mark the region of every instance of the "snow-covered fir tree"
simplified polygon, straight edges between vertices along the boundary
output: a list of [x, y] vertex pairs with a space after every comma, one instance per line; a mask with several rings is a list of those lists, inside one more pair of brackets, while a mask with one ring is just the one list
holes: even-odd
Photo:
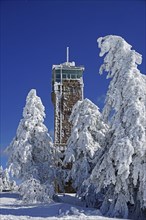
[[29, 93], [26, 99], [26, 104], [23, 111], [23, 118], [20, 122], [16, 133], [16, 137], [12, 141], [8, 147], [7, 151], [9, 155], [9, 164], [12, 174], [18, 178], [22, 179], [22, 181], [26, 181], [26, 183], [33, 178], [40, 182], [40, 184], [48, 184], [53, 185], [54, 172], [53, 168], [54, 152], [52, 140], [48, 132], [47, 128], [44, 124], [45, 113], [44, 110], [45, 110], [40, 98], [36, 94], [36, 90], [32, 89]]
[[[53, 185], [49, 184], [41, 184], [39, 180], [33, 178], [29, 178], [29, 179], [25, 181], [21, 184], [19, 188], [20, 194], [24, 203], [29, 203], [46, 202], [51, 202], [54, 194], [54, 189]], [[49, 194], [49, 198], [48, 196]]]
[[3, 170], [3, 168], [1, 165], [0, 170], [0, 192], [5, 191], [13, 191], [17, 190], [17, 186], [15, 181], [10, 179], [9, 170], [7, 168]]
[[105, 70], [108, 74], [107, 78], [112, 78], [107, 94], [105, 106], [103, 110], [103, 115], [106, 122], [110, 119], [110, 134], [105, 153], [98, 161], [90, 177], [86, 183], [88, 185], [87, 194], [89, 193], [88, 190], [93, 184], [96, 189], [96, 193], [93, 192], [92, 197], [103, 190], [104, 190], [105, 194], [101, 207], [102, 213], [108, 216], [117, 217], [125, 217], [123, 218], [131, 217], [137, 220], [145, 219], [146, 215], [146, 76], [140, 73], [140, 72], [137, 68], [137, 64], [141, 64], [142, 56], [130, 48], [133, 47], [127, 43], [122, 37], [109, 35], [109, 36], [98, 38], [98, 44], [101, 49], [100, 57], [101, 56], [105, 55], [104, 62], [100, 69], [100, 74]]
[[71, 121], [73, 127], [72, 128], [71, 135], [67, 143], [67, 149], [65, 153], [64, 165], [71, 164], [72, 164], [71, 170], [69, 170], [67, 181], [70, 180], [72, 181], [73, 188], [77, 190], [79, 194], [79, 191], [84, 180], [88, 178], [92, 170], [95, 165], [94, 156], [97, 151], [101, 148], [104, 147], [105, 139], [105, 135], [108, 129], [108, 127], [103, 121], [101, 115], [97, 106], [88, 99], [84, 99], [83, 101], [78, 101], [73, 108], [72, 113], [70, 117], [70, 123]]

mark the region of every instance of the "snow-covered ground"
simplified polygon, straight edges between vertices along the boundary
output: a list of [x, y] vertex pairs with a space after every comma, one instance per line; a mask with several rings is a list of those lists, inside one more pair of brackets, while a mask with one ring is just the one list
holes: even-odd
[[101, 216], [101, 214], [99, 210], [86, 208], [84, 207], [80, 200], [76, 198], [74, 194], [59, 195], [58, 202], [53, 202], [50, 204], [36, 204], [28, 205], [22, 204], [21, 200], [19, 200], [19, 195], [15, 193], [6, 193], [2, 192], [4, 193], [0, 193], [0, 219], [3, 220], [60, 220], [77, 220], [75, 219], [82, 220], [86, 219], [91, 220], [112, 220], [112, 218], [108, 218]]

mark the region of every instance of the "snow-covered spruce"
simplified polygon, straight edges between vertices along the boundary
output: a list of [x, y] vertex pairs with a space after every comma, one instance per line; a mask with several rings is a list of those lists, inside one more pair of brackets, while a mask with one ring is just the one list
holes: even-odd
[[17, 186], [15, 181], [10, 179], [9, 170], [7, 168], [3, 170], [3, 168], [1, 165], [0, 170], [0, 192], [5, 191], [13, 191], [17, 190]]
[[16, 133], [16, 137], [12, 141], [8, 147], [7, 151], [9, 155], [9, 164], [12, 174], [18, 178], [22, 179], [22, 181], [29, 181], [33, 178], [40, 182], [40, 184], [44, 184], [49, 182], [51, 186], [53, 183], [54, 173], [53, 168], [54, 152], [52, 140], [45, 125], [43, 124], [45, 115], [44, 110], [45, 110], [40, 98], [36, 94], [36, 90], [32, 89], [29, 93], [26, 100], [26, 105], [23, 111], [23, 118], [20, 122]]
[[100, 113], [98, 107], [94, 104], [88, 99], [84, 99], [83, 101], [78, 101], [75, 105], [72, 111], [72, 113], [70, 117], [70, 122], [71, 122], [73, 126], [72, 128], [71, 135], [67, 143], [67, 149], [65, 153], [64, 165], [71, 163], [72, 167], [68, 174], [67, 181], [71, 180], [74, 188], [75, 189], [79, 192], [82, 184], [84, 180], [88, 178], [92, 170], [95, 165], [94, 156], [96, 151], [97, 152], [100, 148], [104, 147], [105, 139], [105, 135], [108, 129], [108, 127], [103, 121]]
[[[101, 56], [105, 55], [104, 62], [100, 69], [101, 75], [104, 69], [108, 73], [108, 77], [112, 78], [109, 87], [103, 112], [104, 118], [107, 122], [110, 118], [111, 129], [110, 127], [110, 135], [105, 153], [97, 163], [87, 183], [89, 187], [93, 185], [96, 187], [96, 194], [93, 193], [93, 196], [105, 189], [105, 196], [101, 208], [102, 213], [108, 216], [117, 217], [123, 217], [125, 218], [133, 216], [133, 218], [142, 220], [146, 214], [146, 135], [145, 131], [146, 127], [146, 76], [141, 74], [137, 68], [137, 64], [141, 64], [142, 56], [130, 48], [132, 47], [121, 37], [109, 35], [111, 36], [102, 37], [98, 39], [98, 44], [101, 49], [100, 57]], [[111, 114], [113, 115], [111, 119]]]
[[20, 194], [22, 197], [23, 202], [27, 203], [31, 204], [29, 203], [47, 202], [52, 202], [52, 198], [54, 194], [54, 187], [52, 185], [48, 184], [41, 184], [40, 181], [33, 178], [30, 178], [30, 179], [23, 182], [20, 186], [19, 191], [20, 189]]

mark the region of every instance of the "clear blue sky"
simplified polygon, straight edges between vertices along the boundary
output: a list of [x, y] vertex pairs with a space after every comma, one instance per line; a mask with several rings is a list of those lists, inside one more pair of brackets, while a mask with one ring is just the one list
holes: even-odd
[[[46, 118], [45, 123], [51, 133], [53, 129], [53, 106], [51, 102], [51, 69], [53, 64], [59, 64], [66, 61], [66, 47], [70, 46], [70, 61], [75, 61], [77, 65], [85, 65], [84, 82], [84, 96], [90, 99], [102, 109], [103, 105], [103, 101], [108, 87], [109, 82], [105, 75], [99, 76], [98, 71], [103, 59], [99, 57], [99, 51], [96, 41], [98, 37], [112, 34], [122, 36], [126, 41], [132, 45], [135, 50], [143, 55], [143, 63], [139, 67], [142, 73], [146, 73], [146, 55], [145, 51], [146, 47], [146, 0], [93, 0], [86, 0], [58, 1], [54, 0], [36, 1], [25, 0], [13, 1], [1, 0], [0, 4], [1, 10], [1, 98], [1, 151], [7, 146], [15, 135], [19, 122], [22, 117], [22, 113], [26, 97], [30, 89], [35, 88], [43, 103], [46, 109]], [[1, 161], [5, 167], [6, 159], [2, 152]]]

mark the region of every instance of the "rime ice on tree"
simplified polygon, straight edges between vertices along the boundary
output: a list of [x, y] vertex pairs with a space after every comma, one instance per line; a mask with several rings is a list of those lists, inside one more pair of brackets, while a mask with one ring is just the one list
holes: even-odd
[[[32, 188], [35, 187], [33, 192], [37, 195], [33, 196], [35, 200], [45, 199], [44, 195], [41, 199], [38, 194], [40, 190], [44, 187], [43, 189], [47, 195], [47, 196], [52, 197], [52, 191], [51, 195], [46, 188], [53, 188], [54, 170], [54, 151], [53, 146], [52, 139], [49, 134], [47, 128], [44, 124], [45, 113], [45, 109], [40, 99], [37, 95], [35, 89], [32, 89], [29, 93], [26, 100], [26, 104], [23, 111], [23, 117], [21, 120], [17, 129], [16, 135], [10, 144], [7, 149], [9, 156], [9, 164], [12, 174], [18, 178], [22, 179], [23, 183], [20, 189], [24, 199], [25, 201], [25, 192], [22, 192], [24, 189], [31, 185]], [[40, 189], [38, 186], [40, 183]]]
[[3, 168], [4, 167], [0, 166], [0, 192], [5, 191], [12, 191], [17, 190], [17, 188], [16, 184], [14, 180], [10, 180], [9, 172], [10, 171], [6, 168], [4, 171]]
[[68, 49], [67, 51], [67, 62], [64, 63], [59, 65], [53, 65], [52, 70], [52, 101], [54, 105], [54, 133], [55, 139], [54, 137], [55, 146], [60, 148], [60, 150], [64, 150], [66, 145], [66, 143], [71, 133], [71, 125], [69, 121], [68, 120], [71, 114], [73, 106], [78, 100], [82, 100], [83, 98], [83, 80], [82, 75], [84, 70], [84, 66], [80, 66], [76, 67], [74, 62], [69, 62], [69, 58]]
[[[93, 183], [96, 188], [96, 193], [100, 192], [105, 188], [105, 196], [101, 208], [102, 213], [108, 216], [128, 218], [139, 220], [145, 219], [146, 209], [146, 135], [145, 131], [146, 121], [146, 76], [140, 73], [136, 66], [142, 62], [142, 56], [130, 48], [133, 47], [127, 43], [122, 37], [109, 35], [109, 36], [98, 38], [98, 44], [101, 49], [100, 56], [105, 55], [103, 64], [100, 69], [100, 74], [104, 71], [108, 72], [108, 77], [112, 78], [109, 87], [103, 112], [104, 119], [106, 120], [110, 119], [110, 135], [107, 141], [107, 147], [103, 157], [99, 158], [87, 184]], [[111, 112], [113, 116], [111, 117]]]
[[78, 194], [84, 180], [85, 180], [90, 176], [91, 172], [94, 167], [96, 163], [96, 161], [94, 161], [95, 154], [98, 154], [98, 151], [102, 148], [104, 148], [105, 142], [105, 134], [106, 134], [108, 130], [108, 126], [103, 122], [101, 113], [99, 111], [98, 107], [88, 99], [87, 98], [82, 101], [79, 101], [74, 105], [72, 113], [70, 117], [70, 121], [72, 124], [72, 128], [71, 135], [68, 140], [67, 145], [67, 149], [65, 152], [64, 166], [65, 165], [69, 164], [67, 163], [72, 163], [72, 165], [71, 169], [68, 173], [67, 181], [72, 179], [72, 186], [76, 189]]
[[47, 128], [44, 124], [45, 110], [40, 98], [36, 94], [36, 90], [32, 89], [29, 93], [26, 100], [26, 104], [23, 111], [23, 117], [21, 120], [17, 129], [16, 135], [10, 144], [7, 149], [9, 156], [9, 163], [12, 173], [17, 177], [21, 179], [27, 180], [31, 177], [38, 179], [43, 183], [47, 181], [49, 177], [49, 168], [52, 167], [53, 162], [53, 144]]

